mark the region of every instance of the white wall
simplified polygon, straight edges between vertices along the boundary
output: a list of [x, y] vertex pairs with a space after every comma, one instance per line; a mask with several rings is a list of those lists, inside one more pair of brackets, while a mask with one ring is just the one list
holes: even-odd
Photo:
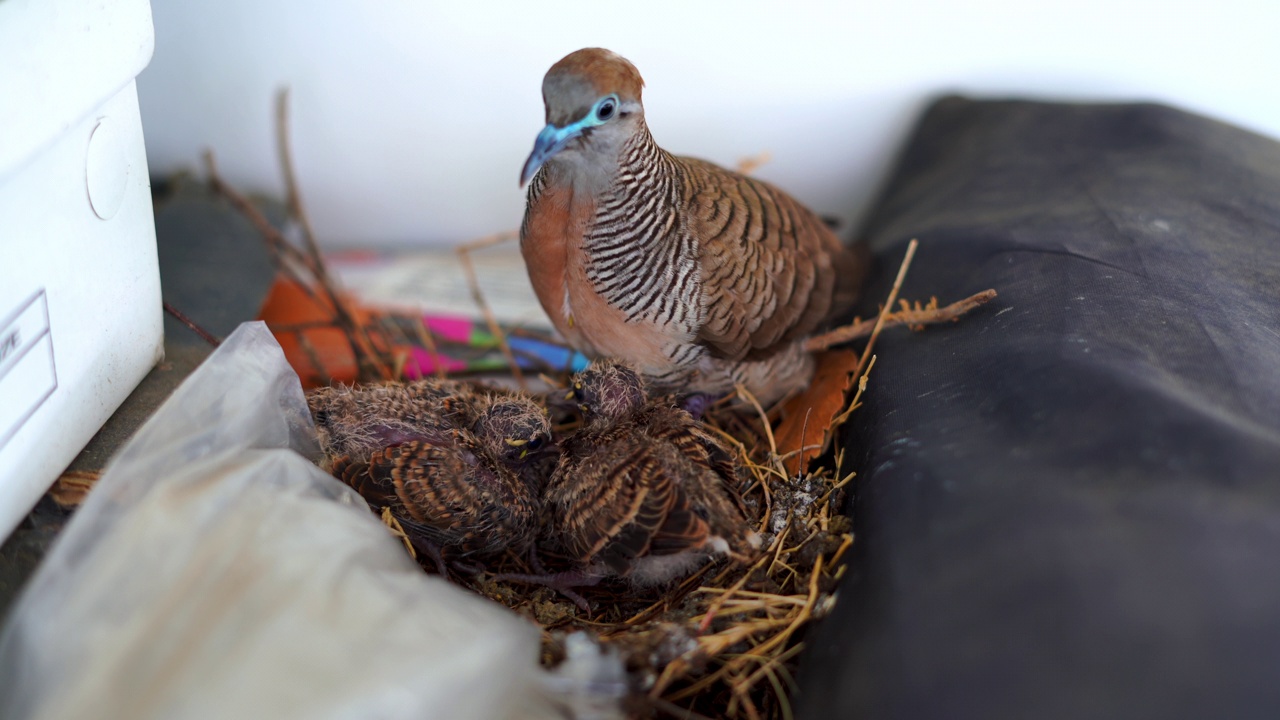
[[774, 158], [758, 172], [820, 211], [856, 220], [925, 99], [945, 91], [1071, 99], [1148, 99], [1170, 102], [1280, 137], [1280, 1], [1220, 0], [1193, 3], [1174, 0], [1077, 0], [1055, 3], [1015, 0], [784, 3], [758, 0], [480, 2], [244, 0], [152, 0], [157, 39], [154, 60], [138, 81], [152, 173], [197, 167], [204, 147], [216, 149], [224, 175], [243, 188], [279, 192], [280, 182], [273, 142], [272, 99], [277, 86], [292, 85], [296, 160], [305, 201], [321, 239], [331, 245], [452, 243], [517, 226], [524, 205], [517, 174], [543, 122], [539, 81], [550, 64], [580, 46], [603, 45], [631, 59], [646, 77], [646, 116], [658, 142], [668, 149], [728, 164], [766, 150]]

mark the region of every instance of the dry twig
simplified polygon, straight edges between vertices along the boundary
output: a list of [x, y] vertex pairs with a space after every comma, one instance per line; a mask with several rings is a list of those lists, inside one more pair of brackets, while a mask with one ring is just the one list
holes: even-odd
[[[365, 327], [358, 323], [328, 271], [314, 238], [310, 223], [303, 210], [292, 162], [288, 130], [288, 90], [282, 90], [277, 97], [277, 131], [278, 149], [286, 186], [287, 206], [290, 215], [299, 225], [306, 250], [298, 249], [248, 199], [225, 182], [219, 173], [215, 157], [211, 150], [206, 150], [204, 158], [210, 185], [214, 192], [223, 197], [252, 224], [263, 238], [277, 270], [303, 290], [309, 298], [333, 317], [333, 325], [339, 328], [347, 339], [362, 381], [389, 380], [393, 371], [394, 360], [380, 353]], [[317, 370], [323, 373], [324, 367], [317, 365]], [[299, 333], [300, 340], [306, 339]]]
[[390, 507], [382, 507], [381, 520], [387, 526], [394, 536], [401, 540], [411, 558], [416, 560], [418, 557], [417, 553], [409, 537], [398, 520], [392, 513]]
[[906, 276], [908, 270], [919, 244], [918, 239], [912, 239], [908, 245], [902, 262], [888, 297], [874, 326], [867, 344], [860, 358], [857, 370], [855, 374], [861, 376], [866, 367], [876, 340], [884, 325], [886, 318], [896, 299]]
[[185, 326], [210, 345], [216, 348], [221, 344], [222, 340], [218, 338], [206, 330], [184, 313], [179, 310], [167, 301], [163, 301], [163, 310]]
[[736, 171], [744, 175], [752, 175], [762, 166], [770, 162], [772, 158], [771, 153], [767, 151], [763, 151], [754, 155], [740, 158], [736, 166]]
[[286, 206], [290, 215], [300, 228], [310, 271], [328, 299], [336, 323], [348, 336], [353, 350], [360, 378], [365, 381], [383, 380], [398, 376], [389, 366], [388, 358], [380, 357], [366, 329], [358, 322], [342, 298], [321, 254], [309, 219], [303, 208], [295, 173], [289, 129], [289, 88], [283, 88], [277, 93], [276, 106], [277, 147], [286, 188]]
[[[907, 307], [898, 312], [892, 312], [884, 316], [884, 327], [907, 325], [913, 329], [921, 329], [927, 325], [958, 321], [965, 314], [997, 297], [997, 292], [993, 289], [988, 289], [942, 308], [928, 307], [918, 309]], [[809, 339], [805, 342], [805, 350], [812, 352], [821, 351], [871, 334], [880, 318], [858, 321]]]
[[506, 339], [505, 335], [482, 292], [470, 255], [471, 251], [508, 241], [516, 236], [509, 231], [458, 246], [456, 252], [462, 264], [474, 300], [484, 316], [487, 325], [497, 341], [511, 371], [521, 390], [527, 390], [527, 385], [516, 359]]

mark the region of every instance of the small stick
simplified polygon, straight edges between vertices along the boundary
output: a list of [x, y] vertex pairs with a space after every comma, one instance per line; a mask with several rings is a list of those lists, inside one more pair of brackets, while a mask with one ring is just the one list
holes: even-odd
[[783, 529], [775, 538], [773, 545], [777, 546], [772, 559], [765, 571], [766, 575], [772, 576], [774, 566], [779, 564], [786, 537], [789, 533], [791, 529], [791, 523], [793, 516], [793, 512], [788, 509]]
[[321, 255], [309, 220], [302, 206], [292, 155], [289, 127], [289, 110], [290, 88], [284, 87], [277, 92], [276, 101], [276, 114], [277, 148], [286, 190], [286, 204], [288, 212], [300, 225], [302, 232], [302, 239], [308, 253], [312, 259], [314, 272], [321, 281], [327, 278], [327, 271], [320, 259]]
[[712, 566], [706, 565], [681, 583], [674, 592], [670, 595], [654, 603], [630, 618], [622, 621], [621, 626], [630, 627], [646, 620], [660, 611], [664, 612], [670, 609], [669, 606], [674, 603], [678, 603], [691, 592], [696, 591], [692, 586], [708, 573]]
[[859, 360], [855, 375], [860, 377], [866, 367], [876, 340], [883, 327], [885, 319], [895, 302], [919, 243], [917, 239], [912, 239], [908, 245], [900, 268], [885, 304], [881, 310], [866, 346]]
[[[958, 320], [962, 316], [997, 297], [996, 289], [988, 289], [942, 308], [919, 310], [905, 310], [884, 315], [884, 328], [898, 325], [921, 326]], [[804, 350], [812, 352], [824, 350], [872, 334], [880, 317], [853, 323], [810, 338], [804, 342]]]
[[[775, 667], [780, 665], [800, 653], [805, 644], [801, 642], [789, 648], [770, 658], [760, 658], [762, 666], [744, 679], [743, 684], [749, 688], [753, 686]], [[785, 698], [784, 693], [777, 693], [780, 700]], [[742, 656], [747, 659], [752, 656]]]
[[410, 356], [408, 352], [401, 351], [393, 353], [393, 362], [391, 379], [398, 381], [405, 379], [404, 373]]
[[[291, 263], [295, 263], [310, 272], [312, 270], [309, 258], [287, 241], [283, 235], [251, 202], [222, 179], [218, 170], [215, 156], [210, 149], [203, 154], [210, 185], [213, 191], [225, 199], [243, 216], [248, 219], [263, 238], [276, 269], [285, 275], [318, 305], [324, 306], [324, 302], [310, 284], [300, 278], [296, 269]], [[332, 322], [324, 324], [332, 328]]]
[[[766, 675], [775, 692], [775, 697], [781, 706], [783, 720], [792, 720], [794, 718], [788, 697], [777, 674], [773, 666], [767, 666], [761, 670], [766, 673]], [[776, 669], [779, 671], [783, 670], [783, 665], [778, 665]], [[749, 676], [748, 681], [752, 680]]]
[[289, 213], [299, 224], [302, 230], [302, 240], [309, 258], [310, 269], [331, 303], [337, 322], [350, 337], [360, 375], [366, 380], [386, 378], [388, 373], [387, 362], [374, 359], [376, 349], [365, 328], [357, 323], [336, 290], [336, 284], [329, 273], [319, 249], [309, 220], [303, 209], [293, 164], [289, 131], [289, 88], [283, 88], [278, 92], [276, 100], [277, 145], [286, 187], [286, 202]]
[[[797, 545], [783, 550], [788, 556], [792, 555], [798, 552], [814, 538], [820, 531], [820, 529], [813, 529], [808, 536]], [[806, 528], [811, 528], [817, 518], [815, 517], [808, 520], [805, 525]]]
[[394, 536], [401, 540], [411, 558], [417, 560], [417, 553], [410, 540], [407, 534], [398, 520], [392, 513], [389, 507], [383, 507], [381, 514], [381, 520], [388, 528]]
[[762, 166], [771, 161], [771, 152], [764, 151], [755, 155], [740, 158], [735, 168], [737, 172], [743, 175], [751, 175]]
[[735, 698], [740, 699], [741, 705], [746, 712], [749, 720], [762, 720], [758, 710], [750, 699], [745, 690], [740, 691], [736, 685], [733, 689]]
[[[736, 388], [738, 393], [743, 397], [752, 405], [759, 415], [766, 437], [769, 443], [771, 456], [776, 462], [777, 456], [777, 446], [768, 417], [758, 400], [743, 385], [739, 384]], [[788, 477], [784, 469], [782, 473], [783, 480]]]
[[330, 377], [330, 373], [321, 360], [317, 351], [305, 333], [301, 332], [295, 332], [294, 335], [304, 353], [313, 367], [315, 377], [322, 382], [327, 382]]
[[[649, 693], [651, 697], [658, 697], [676, 677], [687, 669], [690, 659], [697, 657], [712, 658], [718, 656], [734, 644], [749, 639], [758, 633], [790, 625], [795, 621], [790, 616], [781, 618], [756, 620], [750, 623], [740, 624], [718, 633], [700, 637], [698, 641], [698, 647], [681, 655], [668, 664]], [[670, 695], [667, 699], [675, 701], [699, 693], [700, 689], [712, 685], [731, 668], [726, 665], [715, 673], [705, 676], [693, 684]]]
[[731, 592], [744, 598], [764, 598], [780, 602], [803, 605], [806, 597], [802, 595], [780, 595], [771, 592], [747, 590], [706, 586], [701, 586], [694, 592], [719, 596]]
[[[676, 658], [666, 665], [648, 694], [650, 698], [657, 698], [683, 673], [689, 668], [691, 659], [698, 657], [714, 657], [735, 643], [750, 638], [755, 633], [789, 624], [792, 621], [788, 618], [757, 621], [747, 625], [739, 625], [719, 633], [703, 636], [698, 639], [698, 646]], [[699, 686], [709, 686], [728, 668], [723, 668], [717, 673], [704, 677], [694, 684], [679, 691], [670, 696], [669, 700], [677, 700], [697, 694]]]
[[[277, 268], [286, 274], [320, 305], [324, 304], [312, 290], [309, 283], [303, 282], [283, 260], [287, 256], [318, 276], [311, 259], [289, 243], [283, 235], [249, 200], [224, 181], [218, 172], [215, 156], [212, 151], [206, 150], [204, 157], [210, 184], [214, 191], [226, 199], [244, 216], [251, 222], [263, 237], [276, 260]], [[334, 312], [336, 323], [346, 336], [362, 375], [368, 378], [385, 377], [384, 368], [370, 358], [363, 345], [358, 338], [361, 330], [331, 287], [327, 287], [321, 282]]]
[[833, 494], [838, 490], [847, 485], [856, 477], [857, 473], [851, 471], [841, 480], [833, 485], [818, 501], [820, 505], [824, 506], [824, 509], [829, 509], [829, 502]]
[[460, 246], [469, 251], [473, 251], [482, 249], [508, 242], [517, 238], [519, 233], [507, 230], [466, 242]]
[[499, 324], [483, 295], [469, 252], [477, 247], [483, 247], [498, 243], [500, 236], [496, 235], [478, 241], [458, 246], [456, 252], [462, 264], [474, 300], [480, 309], [492, 334], [494, 335], [518, 385], [522, 391], [527, 391], [527, 385], [522, 372]]
[[698, 627], [698, 633], [705, 633], [709, 628], [719, 609], [736, 592], [740, 591], [746, 584], [753, 572], [760, 567], [768, 556], [766, 551], [742, 576], [737, 582], [712, 603]]
[[853, 543], [854, 539], [852, 535], [845, 534], [841, 544], [828, 563], [833, 566], [838, 564], [844, 553]]
[[798, 573], [796, 569], [791, 565], [784, 561], [778, 560], [775, 564], [780, 567], [787, 573], [794, 577], [798, 577]]
[[168, 302], [164, 300], [163, 305], [164, 311], [168, 313], [191, 330], [203, 340], [215, 348], [221, 345], [222, 340], [205, 330], [189, 317], [180, 311]]
[[782, 631], [769, 640], [749, 650], [748, 654], [762, 655], [786, 642], [791, 636], [796, 631], [810, 619], [813, 608], [819, 598], [819, 589], [818, 584], [823, 565], [823, 557], [819, 555], [816, 561], [810, 578], [809, 593], [806, 603], [796, 618]]
[[832, 421], [832, 427], [842, 425], [855, 410], [861, 406], [860, 398], [866, 389], [869, 375], [875, 364], [878, 356], [872, 355], [868, 364], [859, 378], [858, 387], [853, 398], [849, 403], [849, 407]]
[[223, 180], [219, 172], [215, 156], [212, 150], [206, 150], [203, 156], [210, 185], [215, 193], [225, 198], [239, 213], [245, 217], [266, 240], [268, 246], [279, 263], [285, 256], [309, 268], [308, 259], [288, 242], [274, 225], [245, 197]]
[[277, 324], [273, 323], [269, 325], [272, 332], [298, 333], [310, 330], [327, 329], [333, 329], [333, 323], [326, 321], [317, 321]]
[[813, 408], [811, 406], [806, 409], [804, 420], [802, 424], [800, 435], [802, 442], [801, 447], [796, 451], [800, 456], [797, 465], [796, 479], [799, 480], [808, 465], [805, 461], [805, 453], [807, 449], [814, 448], [820, 451], [823, 445], [803, 445], [803, 438], [807, 438], [807, 427]]
[[420, 313], [414, 317], [414, 327], [419, 339], [424, 345], [435, 367], [435, 373], [438, 378], [443, 380], [447, 378], [447, 373], [442, 362], [434, 337]]

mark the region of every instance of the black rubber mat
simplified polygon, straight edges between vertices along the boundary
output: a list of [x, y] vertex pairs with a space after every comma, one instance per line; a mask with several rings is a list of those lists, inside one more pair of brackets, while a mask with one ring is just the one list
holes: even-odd
[[859, 472], [852, 504], [858, 548], [833, 615], [811, 633], [801, 671], [801, 718], [1280, 718], [1280, 143], [1211, 120], [1155, 105], [1071, 105], [946, 99], [935, 104], [922, 120], [863, 230], [879, 259], [862, 315], [885, 295], [910, 237], [922, 241], [902, 296], [948, 302], [990, 286], [1000, 299], [956, 325], [882, 335], [870, 388], [844, 439]]

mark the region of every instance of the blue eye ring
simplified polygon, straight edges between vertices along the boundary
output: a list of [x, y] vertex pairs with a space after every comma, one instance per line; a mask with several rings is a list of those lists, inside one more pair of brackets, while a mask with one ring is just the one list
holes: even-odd
[[596, 119], [601, 122], [607, 122], [616, 116], [619, 104], [617, 96], [612, 94], [599, 100], [595, 107], [594, 114]]

